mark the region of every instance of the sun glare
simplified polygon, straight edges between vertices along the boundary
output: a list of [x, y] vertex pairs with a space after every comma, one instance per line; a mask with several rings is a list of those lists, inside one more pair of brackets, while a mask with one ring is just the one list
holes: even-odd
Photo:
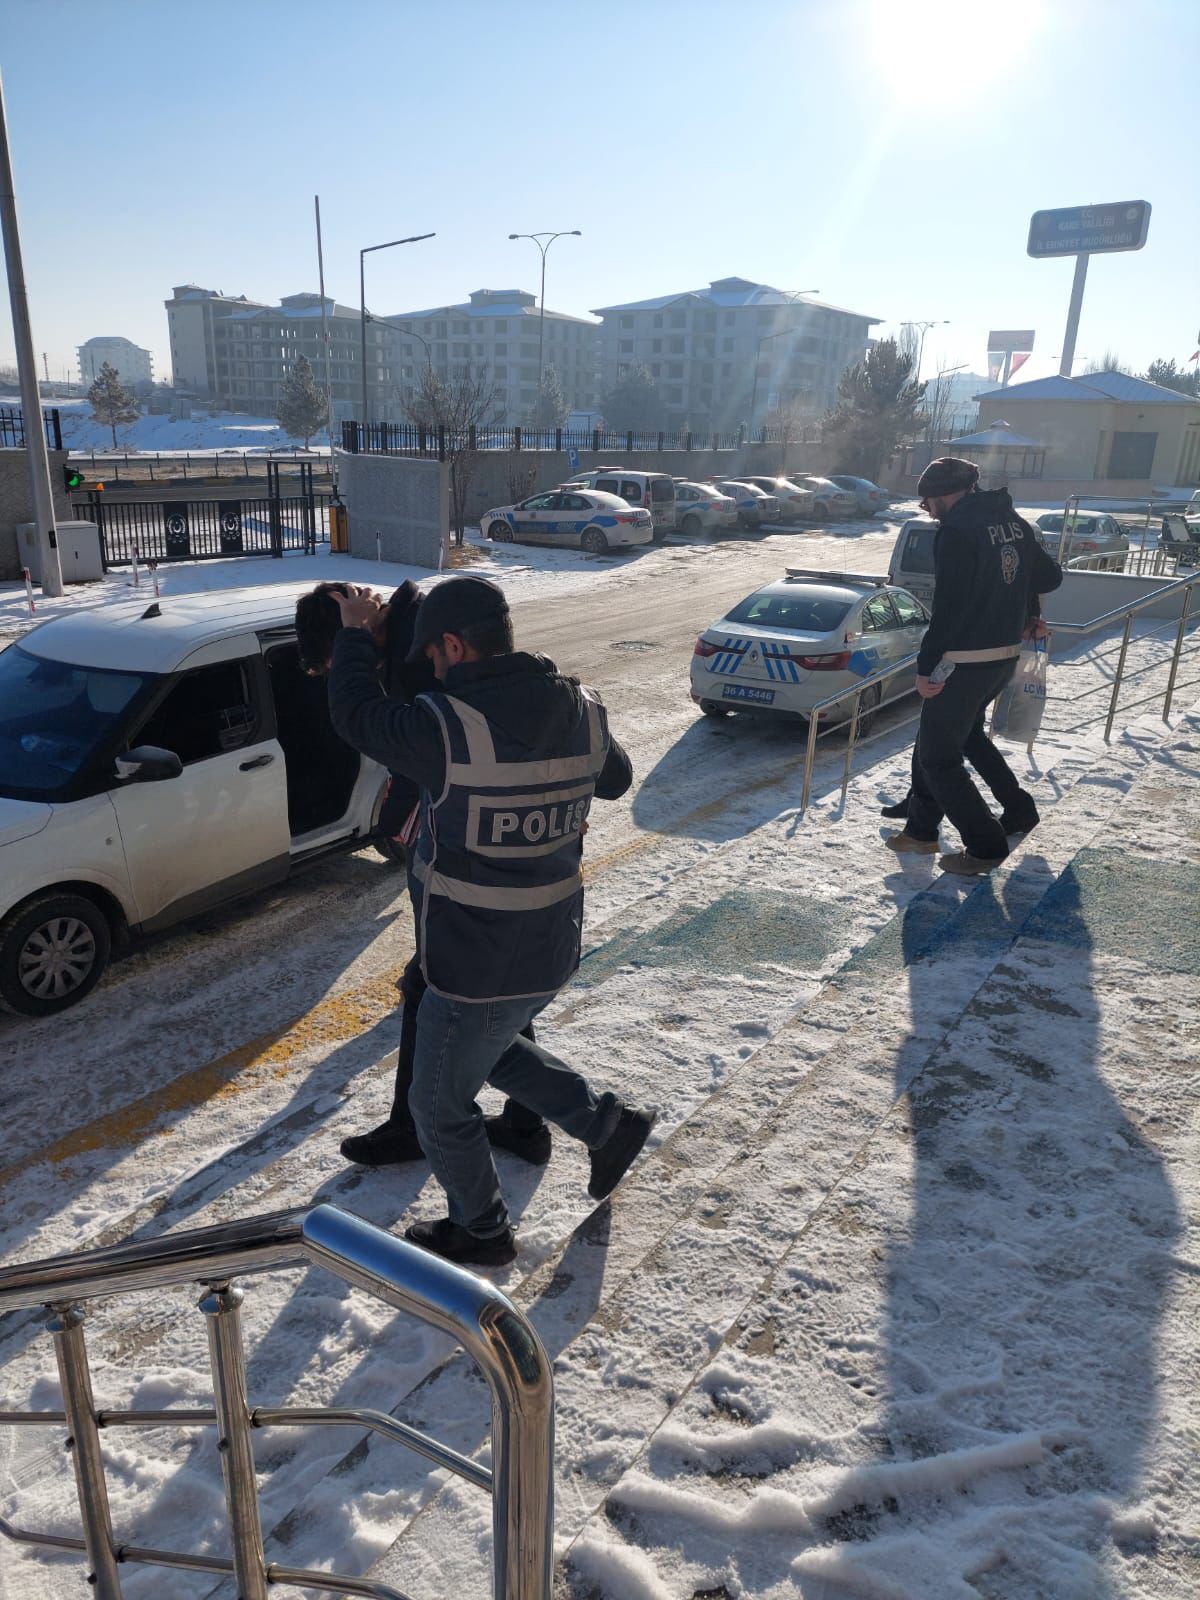
[[981, 81], [998, 82], [997, 74], [1017, 65], [1037, 32], [1045, 0], [1007, 0], [1003, 6], [987, 6], [973, 0], [870, 0], [866, 13], [867, 47], [876, 72], [894, 84], [899, 91], [910, 92], [918, 80], [942, 100], [978, 93]]

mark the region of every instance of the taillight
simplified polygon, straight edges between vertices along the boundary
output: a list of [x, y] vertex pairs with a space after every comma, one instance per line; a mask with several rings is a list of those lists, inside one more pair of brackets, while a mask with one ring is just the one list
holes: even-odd
[[798, 663], [801, 668], [812, 671], [842, 671], [847, 670], [851, 657], [851, 653], [847, 651], [834, 654], [819, 656], [802, 656], [798, 659]]
[[698, 637], [694, 647], [694, 655], [700, 657], [710, 657], [718, 653], [719, 647], [706, 640], [702, 637]]
[[1096, 551], [1098, 547], [1095, 542], [1084, 540], [1076, 542], [1075, 548], [1080, 551], [1087, 552], [1092, 552]]

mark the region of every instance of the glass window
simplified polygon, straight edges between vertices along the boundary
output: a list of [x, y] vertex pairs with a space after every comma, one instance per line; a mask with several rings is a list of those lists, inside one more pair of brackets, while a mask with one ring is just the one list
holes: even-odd
[[799, 588], [794, 594], [762, 591], [750, 596], [728, 613], [729, 620], [816, 634], [828, 633], [842, 623], [851, 607], [851, 602], [830, 597], [816, 596]]
[[620, 340], [619, 350], [621, 354], [632, 354], [633, 350], [633, 340]]
[[669, 317], [668, 326], [675, 328], [681, 328], [686, 326], [687, 320], [686, 312], [682, 310], [676, 310], [669, 313]]
[[257, 717], [252, 700], [245, 663], [230, 660], [188, 671], [175, 683], [165, 699], [138, 729], [131, 743], [157, 746], [175, 752], [185, 765], [206, 760], [250, 743], [257, 729]]
[[661, 328], [663, 325], [663, 317], [661, 313], [657, 313], [653, 315], [652, 326], [656, 328]]
[[931, 526], [919, 527], [910, 528], [903, 549], [900, 568], [902, 572], [934, 574], [934, 544], [935, 528]]
[[619, 485], [617, 479], [604, 478], [596, 481], [595, 488], [599, 491], [614, 494], [619, 494]]
[[674, 500], [675, 496], [674, 484], [670, 479], [656, 477], [650, 481], [650, 496], [653, 501], [668, 502]]
[[632, 329], [634, 325], [634, 319], [632, 315], [623, 315], [620, 319], [620, 327], [623, 329]]
[[895, 590], [890, 594], [901, 626], [924, 625], [928, 620], [928, 614], [919, 601], [905, 591]]
[[619, 492], [621, 496], [632, 505], [640, 505], [642, 501], [642, 489], [640, 484], [633, 480], [623, 480]]
[[99, 670], [46, 660], [14, 645], [0, 653], [0, 794], [10, 798], [53, 800], [64, 793], [86, 763], [115, 732], [121, 718], [150, 678], [139, 674]]
[[867, 632], [878, 631], [891, 631], [899, 624], [890, 599], [886, 592], [873, 597], [864, 604], [862, 614], [863, 630]]
[[569, 510], [590, 510], [594, 502], [579, 494], [563, 494], [561, 498], [561, 508]]
[[550, 509], [558, 497], [553, 493], [544, 493], [530, 498], [520, 503], [518, 509], [532, 511]]

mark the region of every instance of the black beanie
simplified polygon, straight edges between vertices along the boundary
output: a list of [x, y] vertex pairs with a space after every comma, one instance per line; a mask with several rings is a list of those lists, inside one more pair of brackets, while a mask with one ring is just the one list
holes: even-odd
[[979, 468], [972, 462], [963, 458], [943, 457], [931, 461], [920, 477], [917, 487], [918, 499], [933, 498], [972, 489], [978, 484]]

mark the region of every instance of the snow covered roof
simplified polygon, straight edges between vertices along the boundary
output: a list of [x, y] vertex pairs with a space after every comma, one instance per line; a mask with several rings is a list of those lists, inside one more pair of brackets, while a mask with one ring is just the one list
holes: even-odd
[[593, 308], [593, 314], [603, 316], [609, 313], [661, 309], [691, 300], [721, 308], [802, 305], [859, 317], [871, 324], [879, 323], [881, 319], [872, 317], [802, 295], [791, 295], [766, 284], [757, 284], [745, 279], [733, 277], [711, 282], [707, 288], [680, 292], [635, 302]]
[[[451, 316], [461, 318], [479, 319], [517, 317], [524, 316], [534, 318], [539, 316], [537, 297], [525, 291], [474, 291], [471, 299], [467, 302], [388, 314], [391, 319], [411, 322], [416, 320]], [[548, 321], [564, 321], [590, 327], [596, 326], [586, 318], [545, 308], [545, 316]]]
[[1121, 403], [1198, 405], [1199, 400], [1131, 375], [1111, 370], [1076, 378], [1057, 375], [979, 393], [973, 397], [980, 401], [1000, 398], [1022, 400], [1064, 400], [1097, 403], [1107, 400]]
[[[21, 644], [33, 654], [60, 661], [106, 669], [160, 674], [172, 672], [201, 647], [268, 628], [288, 626], [293, 622], [296, 600], [313, 586], [311, 582], [299, 584], [277, 584], [162, 597], [156, 601], [149, 592], [138, 598], [55, 618], [28, 632]], [[146, 616], [147, 610], [156, 606], [160, 615]]]

